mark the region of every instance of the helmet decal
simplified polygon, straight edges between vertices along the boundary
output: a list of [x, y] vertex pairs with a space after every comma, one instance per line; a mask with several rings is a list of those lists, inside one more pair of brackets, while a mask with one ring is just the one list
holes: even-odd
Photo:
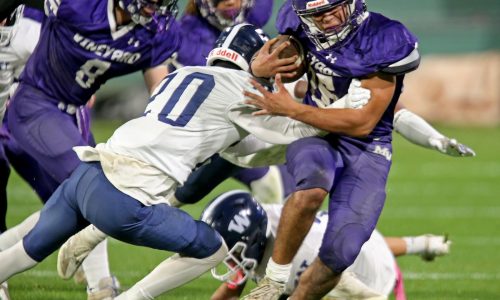
[[216, 268], [212, 269], [212, 274], [216, 279], [236, 285], [243, 283], [253, 272], [262, 258], [270, 231], [267, 215], [262, 207], [248, 192], [240, 190], [236, 190], [222, 194], [211, 201], [203, 211], [200, 219], [208, 224], [220, 233], [230, 250], [223, 261], [224, 268], [224, 272], [220, 273], [220, 268]]

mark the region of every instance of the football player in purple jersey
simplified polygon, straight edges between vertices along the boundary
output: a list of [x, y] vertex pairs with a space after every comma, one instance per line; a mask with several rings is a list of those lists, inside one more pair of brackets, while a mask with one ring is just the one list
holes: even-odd
[[[59, 183], [69, 176], [78, 164], [79, 160], [72, 150], [73, 146], [93, 144], [93, 139], [89, 129], [88, 114], [84, 113], [86, 103], [102, 84], [111, 78], [141, 70], [150, 91], [161, 81], [168, 72], [165, 63], [179, 47], [180, 36], [174, 19], [177, 11], [176, 0], [148, 1], [127, 0], [115, 1], [103, 1], [95, 0], [82, 2], [64, 1], [47, 2], [45, 7], [46, 17], [43, 23], [40, 40], [20, 77], [20, 82], [17, 90], [10, 102], [8, 113], [8, 123], [11, 135], [18, 143], [21, 149], [33, 157], [54, 182]], [[101, 272], [86, 274], [89, 287], [89, 299], [99, 299], [106, 295], [96, 295], [99, 291], [99, 279], [103, 278], [102, 269], [109, 275], [106, 259], [105, 245], [103, 245], [98, 258], [93, 264]], [[22, 4], [29, 1], [2, 1], [0, 8], [1, 15], [11, 3]], [[27, 221], [20, 236], [29, 231], [36, 221], [36, 216]]]
[[[315, 214], [329, 193], [329, 219], [318, 257], [304, 273], [290, 299], [319, 299], [336, 285], [343, 271], [354, 262], [363, 244], [367, 241], [375, 227], [385, 202], [385, 188], [392, 157], [392, 136], [394, 109], [402, 90], [404, 76], [418, 67], [420, 59], [416, 37], [403, 25], [380, 14], [367, 11], [364, 0], [290, 0], [285, 3], [281, 9], [276, 23], [279, 33], [292, 35], [299, 39], [308, 52], [308, 90], [303, 104], [295, 102], [282, 86], [280, 75], [275, 76], [279, 91], [272, 94], [256, 84], [263, 96], [246, 92], [250, 103], [263, 109], [257, 114], [272, 114], [285, 115], [330, 132], [328, 136], [302, 139], [290, 145], [287, 151], [287, 166], [296, 183], [295, 191], [285, 205], [278, 229], [274, 250], [266, 270], [266, 276], [245, 299], [278, 299], [290, 274], [291, 262], [314, 220]], [[350, 83], [355, 78], [360, 79], [363, 87], [371, 90], [371, 101], [361, 109], [350, 111], [344, 110], [328, 111], [323, 108], [345, 94]], [[283, 71], [283, 67], [272, 63], [276, 56], [265, 54], [272, 41], [264, 46], [251, 66], [255, 77], [269, 77]]]

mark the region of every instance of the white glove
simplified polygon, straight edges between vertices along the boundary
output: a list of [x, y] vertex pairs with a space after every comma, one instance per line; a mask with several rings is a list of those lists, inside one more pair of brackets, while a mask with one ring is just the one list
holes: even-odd
[[348, 92], [346, 96], [346, 108], [360, 109], [368, 103], [370, 99], [371, 95], [371, 90], [367, 89], [361, 87], [361, 82], [357, 79], [353, 79], [349, 87]]
[[357, 79], [353, 79], [349, 87], [348, 92], [345, 96], [339, 99], [326, 108], [344, 108], [359, 109], [366, 105], [369, 101], [371, 96], [371, 90], [361, 87], [361, 82]]
[[455, 139], [451, 139], [447, 137], [435, 138], [430, 137], [429, 140], [429, 144], [437, 150], [443, 153], [451, 156], [460, 157], [472, 157], [477, 155], [474, 150], [464, 144], [460, 143]]

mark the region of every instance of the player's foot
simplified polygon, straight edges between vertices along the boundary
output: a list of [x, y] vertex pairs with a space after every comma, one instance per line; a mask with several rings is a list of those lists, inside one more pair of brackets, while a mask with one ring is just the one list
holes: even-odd
[[428, 234], [425, 237], [425, 248], [420, 255], [422, 259], [426, 261], [430, 261], [434, 260], [438, 256], [443, 256], [449, 254], [450, 251], [451, 241], [449, 240], [447, 235], [443, 236], [439, 236]]
[[98, 288], [92, 289], [87, 289], [87, 296], [88, 294], [87, 300], [111, 300], [119, 295], [120, 284], [115, 276], [113, 276], [104, 278], [99, 281]]
[[459, 142], [455, 139], [451, 139], [447, 137], [440, 138], [431, 138], [429, 141], [431, 145], [439, 151], [443, 153], [451, 156], [462, 157], [471, 157], [476, 155], [474, 150], [467, 146]]
[[87, 247], [86, 243], [81, 242], [78, 234], [73, 236], [62, 245], [58, 253], [57, 266], [58, 273], [60, 277], [67, 280], [74, 276], [78, 269], [81, 265], [92, 249], [93, 248]]
[[10, 300], [10, 298], [8, 290], [8, 286], [7, 282], [4, 282], [0, 284], [0, 300]]
[[285, 283], [278, 282], [268, 278], [269, 277], [265, 277], [258, 283], [257, 287], [252, 290], [249, 294], [242, 298], [242, 300], [278, 300], [283, 293], [285, 289]]

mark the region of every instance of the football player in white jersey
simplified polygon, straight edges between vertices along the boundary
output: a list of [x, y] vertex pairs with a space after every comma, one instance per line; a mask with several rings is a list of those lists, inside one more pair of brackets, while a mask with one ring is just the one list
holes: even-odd
[[[264, 43], [253, 25], [241, 24], [225, 30], [208, 59], [208, 64], [218, 67], [187, 67], [168, 75], [155, 90], [143, 116], [132, 120], [119, 127], [108, 141], [95, 147], [85, 146], [74, 148], [82, 162], [67, 180], [63, 182], [45, 205], [36, 226], [18, 243], [0, 253], [0, 283], [18, 273], [33, 267], [57, 249], [72, 235], [91, 223], [106, 234], [126, 242], [179, 253], [169, 258], [133, 287], [115, 299], [149, 299], [192, 280], [221, 261], [227, 253], [227, 248], [219, 234], [205, 223], [194, 220], [186, 213], [167, 204], [177, 185], [182, 185], [191, 171], [215, 153], [225, 150], [251, 134], [267, 143], [286, 144], [301, 137], [321, 134], [320, 130], [284, 117], [256, 117], [251, 114], [257, 109], [245, 104], [242, 90], [252, 90], [248, 65], [251, 57]], [[354, 87], [346, 98], [361, 96], [367, 103], [370, 94], [360, 87]]]
[[[271, 256], [282, 208], [282, 204], [268, 204], [260, 205], [248, 192], [240, 190], [234, 190], [222, 194], [210, 202], [202, 213], [201, 218], [219, 232], [223, 237], [230, 250], [224, 261], [226, 268], [215, 268], [211, 270], [214, 277], [224, 282], [211, 297], [212, 300], [223, 300], [234, 299], [240, 296], [243, 291], [247, 279], [259, 280], [264, 277], [267, 263]], [[414, 237], [398, 237], [384, 238], [376, 229], [370, 238], [363, 246], [359, 255], [352, 265], [343, 273], [339, 284], [327, 295], [325, 299], [386, 299], [393, 290], [397, 299], [402, 296], [403, 291], [399, 270], [396, 263], [395, 256], [410, 254], [420, 255], [424, 260], [432, 260], [437, 256], [448, 255], [451, 242], [444, 236], [425, 235]], [[311, 229], [293, 260], [292, 265], [291, 275], [286, 284], [285, 294], [291, 294], [298, 282], [299, 277], [312, 262], [317, 255], [326, 227], [328, 215], [324, 212], [319, 212]]]
[[28, 7], [25, 14], [23, 5], [15, 11], [13, 18], [16, 22], [7, 26], [0, 26], [0, 117], [0, 124], [3, 119], [6, 107], [6, 103], [10, 93], [14, 79], [17, 79], [22, 71], [27, 60], [33, 51], [38, 41], [43, 14], [37, 15], [36, 10]]

